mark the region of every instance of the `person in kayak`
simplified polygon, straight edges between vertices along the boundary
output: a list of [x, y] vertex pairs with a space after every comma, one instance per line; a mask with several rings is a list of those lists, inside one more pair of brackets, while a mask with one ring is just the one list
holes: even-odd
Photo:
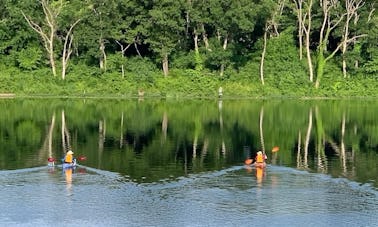
[[66, 155], [64, 159], [64, 163], [73, 164], [74, 162], [73, 154], [75, 154], [71, 151], [73, 150], [69, 150]]
[[263, 163], [264, 161], [264, 157], [261, 151], [258, 151], [256, 157], [255, 156], [256, 163]]
[[265, 161], [267, 158], [265, 154], [264, 154], [260, 151], [258, 151], [256, 156], [255, 159], [255, 163], [254, 163], [256, 167], [265, 167], [266, 165]]

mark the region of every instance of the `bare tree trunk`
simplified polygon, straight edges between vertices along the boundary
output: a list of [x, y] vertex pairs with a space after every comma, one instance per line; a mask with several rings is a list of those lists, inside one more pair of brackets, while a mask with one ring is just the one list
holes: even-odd
[[66, 74], [66, 70], [68, 66], [68, 64], [72, 51], [73, 34], [72, 36], [73, 29], [80, 20], [80, 19], [73, 24], [71, 26], [69, 30], [66, 35], [64, 44], [63, 48], [62, 57], [62, 78], [64, 81]]
[[165, 53], [163, 59], [162, 64], [164, 76], [167, 77], [169, 73], [168, 57], [168, 55], [169, 54]]
[[[225, 51], [227, 48], [228, 41], [228, 37], [227, 36], [224, 38], [223, 45], [223, 50]], [[224, 74], [225, 66], [223, 62], [220, 67], [220, 76], [222, 77]]]
[[194, 42], [195, 58], [195, 69], [199, 71], [201, 71], [203, 68], [202, 59], [199, 50], [198, 40], [199, 38], [199, 34], [196, 28], [195, 27], [193, 32], [194, 36], [193, 38]]
[[[327, 50], [327, 44], [329, 37], [330, 33], [340, 24], [343, 19], [347, 14], [347, 11], [340, 15], [338, 15], [334, 18], [332, 18], [332, 10], [336, 11], [337, 6], [338, 2], [331, 0], [322, 0], [321, 5], [323, 13], [323, 21], [320, 33], [319, 44], [317, 48], [317, 71], [315, 87], [318, 88], [321, 79], [323, 75], [326, 62], [334, 56], [342, 47], [344, 43], [348, 44], [353, 41], [354, 41], [358, 38], [366, 36], [365, 34], [361, 35], [356, 35], [351, 38], [348, 38], [339, 44], [334, 51], [326, 57], [324, 56]], [[354, 0], [349, 0], [352, 1]]]
[[62, 1], [55, 5], [50, 4], [48, 0], [39, 0], [39, 2], [42, 6], [43, 11], [45, 16], [44, 23], [47, 24], [48, 30], [45, 31], [38, 23], [34, 22], [31, 18], [27, 16], [22, 12], [22, 14], [25, 19], [30, 27], [39, 34], [42, 39], [44, 47], [48, 54], [50, 64], [52, 71], [54, 77], [57, 76], [55, 60], [54, 49], [55, 39], [57, 27], [57, 18], [61, 12], [63, 5]]
[[264, 41], [263, 44], [263, 49], [261, 57], [260, 66], [260, 79], [263, 86], [264, 84], [264, 63], [266, 51], [267, 42], [267, 38], [268, 26], [266, 22], [265, 26], [263, 40]]
[[298, 23], [298, 33], [299, 51], [299, 56], [300, 60], [302, 60], [303, 52], [303, 33], [304, 35], [303, 26], [303, 0], [293, 0], [294, 4], [295, 3], [297, 15]]
[[102, 52], [102, 58], [101, 56], [99, 64], [100, 64], [100, 69], [102, 69], [106, 71], [106, 66], [107, 56], [105, 50], [105, 44], [103, 39], [101, 37], [99, 41], [100, 47], [100, 49], [99, 47], [101, 54]]
[[344, 25], [343, 33], [343, 37], [342, 48], [341, 47], [343, 58], [342, 63], [343, 75], [345, 79], [347, 76], [347, 66], [345, 56], [347, 49], [348, 45], [349, 33], [349, 28], [350, 22], [353, 17], [355, 18], [354, 22], [356, 25], [359, 18], [359, 14], [356, 12], [366, 3], [362, 0], [345, 0], [346, 17], [346, 21]]
[[307, 60], [308, 67], [309, 73], [309, 79], [312, 83], [314, 79], [313, 69], [313, 66], [311, 54], [310, 45], [310, 40], [312, 21], [312, 8], [313, 0], [309, 0], [307, 7], [306, 15], [305, 15], [303, 20], [302, 21], [302, 27], [305, 34], [305, 44]]
[[205, 24], [201, 24], [202, 36], [202, 38], [204, 42], [206, 50], [211, 51], [210, 47], [209, 49], [209, 44], [206, 31], [204, 25]]
[[196, 48], [194, 48], [196, 53], [199, 53], [198, 40], [198, 34], [196, 29], [195, 28], [193, 32], [194, 36], [193, 38], [194, 42], [194, 47]]
[[279, 16], [281, 16], [285, 5], [285, 0], [279, 0], [277, 4], [277, 8], [276, 9], [272, 14], [270, 19], [266, 21], [264, 30], [263, 43], [263, 49], [261, 57], [260, 66], [260, 79], [263, 86], [264, 84], [264, 64], [266, 52], [267, 44], [267, 39], [268, 33], [274, 34], [272, 35], [275, 36], [279, 36], [278, 25]]
[[[130, 44], [129, 44], [125, 47], [124, 48], [123, 44], [116, 40], [116, 43], [120, 46], [121, 50], [121, 55], [123, 60], [124, 59], [126, 50], [132, 45]], [[122, 73], [122, 77], [123, 79], [125, 75], [124, 66], [124, 62], [122, 62], [121, 69]]]

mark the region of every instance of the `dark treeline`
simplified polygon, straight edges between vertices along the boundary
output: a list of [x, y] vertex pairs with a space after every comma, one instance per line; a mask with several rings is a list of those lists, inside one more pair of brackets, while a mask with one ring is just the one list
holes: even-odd
[[[308, 90], [320, 88], [328, 91], [321, 93], [327, 95], [348, 90], [358, 90], [357, 94], [376, 95], [368, 85], [376, 82], [378, 71], [378, 20], [376, 14], [376, 3], [372, 0], [153, 0], [85, 0], [66, 1], [60, 0], [16, 1], [0, 0], [0, 50], [2, 86], [0, 92], [16, 91], [45, 93], [63, 86], [76, 92], [99, 92], [99, 89], [89, 89], [96, 86], [109, 87], [124, 93], [124, 87], [136, 90], [160, 90], [160, 94], [168, 93], [169, 89], [196, 82], [198, 87], [182, 89], [184, 91], [214, 89], [225, 83], [243, 82], [247, 86], [229, 85], [229, 90], [252, 91], [263, 94], [276, 94], [273, 89], [290, 90], [300, 94], [308, 94]], [[75, 83], [72, 88], [66, 87], [69, 76]], [[176, 82], [168, 82], [162, 78], [179, 77]], [[31, 81], [25, 80], [25, 74], [34, 76]], [[49, 88], [35, 87], [36, 82], [45, 85]], [[88, 82], [92, 78], [102, 78]], [[25, 81], [21, 86], [18, 81]]]

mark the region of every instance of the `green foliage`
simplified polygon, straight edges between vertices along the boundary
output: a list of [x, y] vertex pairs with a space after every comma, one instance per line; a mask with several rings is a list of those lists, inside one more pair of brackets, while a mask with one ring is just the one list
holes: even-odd
[[[269, 33], [264, 68], [265, 85], [260, 84], [260, 64], [264, 29], [266, 22], [272, 19], [277, 2], [271, 0], [257, 1], [242, 0], [238, 1], [219, 0], [201, 1], [168, 0], [158, 1], [109, 1], [105, 4], [101, 1], [64, 1], [64, 7], [56, 19], [56, 30], [54, 47], [57, 67], [62, 67], [62, 49], [68, 29], [76, 19], [82, 19], [74, 29], [73, 34], [72, 52], [66, 82], [52, 76], [51, 69], [45, 68], [49, 65], [40, 35], [29, 26], [21, 12], [28, 16], [45, 32], [49, 30], [45, 23], [45, 15], [40, 2], [22, 1], [4, 1], [0, 8], [0, 88], [1, 92], [12, 92], [25, 95], [75, 95], [80, 96], [109, 94], [114, 95], [135, 95], [138, 89], [144, 89], [146, 94], [157, 95], [212, 97], [217, 97], [217, 89], [221, 84], [225, 91], [224, 96], [324, 96], [375, 95], [376, 78], [378, 73], [377, 19], [369, 4], [360, 9], [360, 20], [358, 25], [351, 25], [351, 34], [367, 34], [348, 49], [347, 53], [343, 56], [338, 53], [325, 65], [324, 78], [319, 91], [314, 90], [308, 79], [307, 63], [305, 59], [299, 61], [296, 24], [296, 16], [291, 9], [291, 5], [286, 5], [280, 16], [275, 18], [280, 35]], [[311, 54], [315, 50], [319, 31], [323, 15], [318, 3], [313, 5], [312, 49]], [[342, 31], [343, 20], [327, 41], [328, 55], [338, 42]], [[167, 55], [172, 69], [171, 78], [163, 79], [160, 66], [162, 58]], [[341, 57], [347, 58], [350, 76], [348, 80], [341, 77]], [[107, 56], [106, 70], [99, 69], [99, 62]], [[194, 51], [194, 34], [198, 35], [199, 52]], [[218, 78], [219, 68], [225, 66], [224, 77]], [[359, 61], [360, 69], [353, 69], [354, 59]], [[56, 2], [49, 2], [51, 9], [57, 9]], [[359, 23], [364, 19], [366, 24]]]
[[128, 59], [125, 66], [126, 73], [126, 77], [131, 81], [133, 81], [138, 84], [141, 83], [147, 86], [150, 86], [154, 84], [154, 82], [157, 72], [159, 71], [156, 67], [152, 62], [145, 58], [138, 57], [134, 57], [129, 59]]
[[371, 75], [375, 75], [376, 78], [378, 78], [378, 58], [374, 58], [373, 60], [369, 61], [364, 65], [363, 70], [364, 72]]
[[17, 58], [16, 60], [18, 64], [19, 68], [26, 70], [33, 70], [37, 69], [42, 66], [41, 65], [43, 58], [43, 54], [39, 47], [35, 47], [37, 46], [33, 46], [25, 49], [23, 49], [17, 52]]

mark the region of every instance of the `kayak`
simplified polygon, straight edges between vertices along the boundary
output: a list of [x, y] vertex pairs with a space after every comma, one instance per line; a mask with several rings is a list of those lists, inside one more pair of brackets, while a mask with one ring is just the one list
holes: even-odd
[[255, 162], [254, 165], [255, 167], [264, 168], [266, 167], [266, 163], [265, 162], [259, 163]]
[[77, 165], [76, 160], [75, 158], [72, 163], [63, 163], [62, 165], [63, 169], [68, 168], [72, 168], [76, 167], [76, 163]]
[[62, 166], [63, 169], [69, 168], [73, 168], [76, 167], [76, 163], [63, 163]]

